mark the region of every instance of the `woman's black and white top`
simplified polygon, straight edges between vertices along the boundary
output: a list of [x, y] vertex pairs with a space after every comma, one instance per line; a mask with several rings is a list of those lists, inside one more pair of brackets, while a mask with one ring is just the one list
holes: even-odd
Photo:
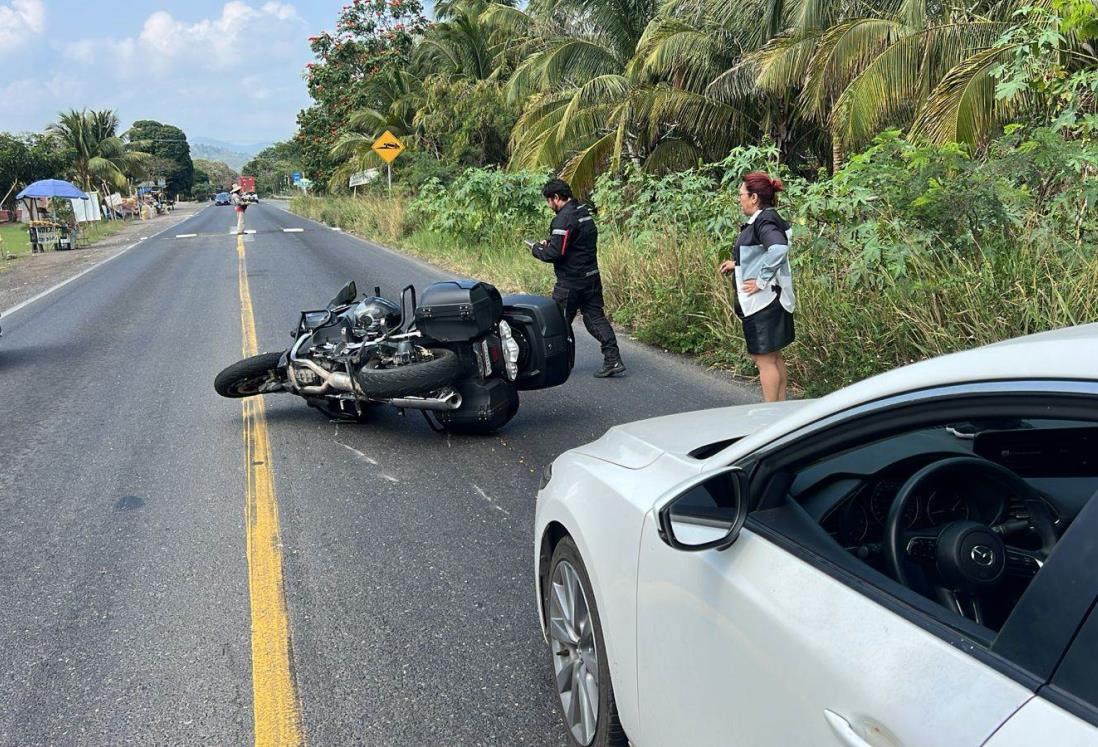
[[[734, 250], [737, 299], [744, 315], [749, 316], [765, 308], [779, 295], [775, 289], [780, 287], [780, 304], [792, 314], [796, 305], [788, 254], [791, 238], [790, 225], [771, 207], [755, 212], [741, 228]], [[759, 290], [753, 294], [747, 294], [742, 289], [743, 282], [755, 279]]]

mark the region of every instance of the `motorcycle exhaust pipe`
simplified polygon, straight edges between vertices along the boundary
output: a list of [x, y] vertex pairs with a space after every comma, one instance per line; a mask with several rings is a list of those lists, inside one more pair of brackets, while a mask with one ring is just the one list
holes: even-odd
[[451, 392], [439, 398], [406, 397], [387, 400], [387, 404], [400, 408], [441, 411], [453, 411], [461, 407], [462, 401], [461, 395], [456, 392]]
[[[314, 372], [322, 381], [321, 385], [307, 386], [297, 386], [301, 393], [308, 395], [323, 395], [333, 390], [343, 392], [352, 392], [356, 391], [352, 378], [344, 372], [330, 372], [311, 361], [306, 359], [297, 359], [294, 363], [300, 363]], [[390, 399], [385, 402], [398, 408], [443, 411], [453, 411], [461, 408], [462, 398], [458, 392], [452, 391], [439, 398], [407, 397]], [[291, 378], [293, 378], [291, 365]]]
[[[343, 372], [331, 372], [326, 370], [308, 359], [295, 359], [289, 369], [292, 381], [302, 394], [311, 395], [318, 395], [325, 394], [333, 390], [344, 392], [354, 392], [351, 376]], [[304, 365], [320, 378], [322, 383], [318, 385], [303, 386], [298, 383], [293, 373], [293, 364]]]

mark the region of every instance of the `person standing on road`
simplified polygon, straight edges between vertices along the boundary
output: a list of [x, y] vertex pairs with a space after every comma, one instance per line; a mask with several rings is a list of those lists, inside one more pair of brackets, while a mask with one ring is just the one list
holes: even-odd
[[555, 216], [551, 222], [549, 239], [532, 246], [531, 251], [535, 258], [554, 265], [556, 281], [552, 296], [563, 308], [567, 322], [571, 326], [577, 313], [582, 313], [585, 328], [600, 343], [604, 361], [604, 366], [593, 375], [598, 378], [606, 378], [625, 372], [615, 334], [604, 312], [603, 290], [597, 260], [597, 227], [588, 207], [575, 201], [569, 184], [559, 179], [552, 179], [542, 188], [542, 193]]
[[240, 185], [235, 183], [231, 186], [230, 198], [237, 216], [237, 224], [235, 233], [239, 235], [244, 233], [245, 213], [247, 207], [247, 203], [243, 198]]
[[777, 194], [784, 189], [782, 181], [758, 171], [745, 174], [739, 189], [739, 203], [748, 220], [742, 226], [733, 249], [732, 258], [721, 263], [718, 270], [726, 276], [734, 273], [735, 294], [735, 312], [742, 322], [747, 349], [758, 369], [765, 402], [785, 400], [788, 376], [781, 350], [795, 339], [793, 314], [795, 302], [789, 258], [790, 225], [776, 211]]

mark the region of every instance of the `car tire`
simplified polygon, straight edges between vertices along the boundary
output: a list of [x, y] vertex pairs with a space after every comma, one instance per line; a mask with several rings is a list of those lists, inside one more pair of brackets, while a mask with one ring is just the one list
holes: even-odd
[[[601, 622], [589, 577], [577, 547], [570, 537], [563, 537], [554, 550], [543, 590], [543, 604], [549, 627], [552, 680], [558, 696], [567, 733], [572, 744], [578, 747], [626, 747], [628, 740], [618, 716], [608, 663]], [[582, 706], [584, 694], [588, 694], [586, 704], [590, 704], [591, 678], [589, 668], [594, 663], [597, 707], [592, 728], [589, 718], [585, 720]], [[564, 641], [577, 620], [583, 629], [581, 611], [575, 602], [581, 602], [587, 613], [589, 635], [577, 634], [570, 643]], [[571, 604], [571, 623], [561, 618], [569, 615], [565, 611], [570, 594], [575, 601]], [[583, 596], [576, 598], [571, 592], [581, 591]]]

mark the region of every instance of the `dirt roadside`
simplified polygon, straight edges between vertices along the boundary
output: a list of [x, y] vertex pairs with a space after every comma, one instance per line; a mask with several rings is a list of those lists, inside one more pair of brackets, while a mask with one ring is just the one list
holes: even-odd
[[116, 255], [142, 238], [151, 236], [188, 218], [210, 203], [177, 203], [175, 211], [147, 220], [130, 223], [118, 232], [88, 247], [67, 251], [53, 251], [8, 261], [0, 261], [0, 311], [11, 308], [60, 283]]

